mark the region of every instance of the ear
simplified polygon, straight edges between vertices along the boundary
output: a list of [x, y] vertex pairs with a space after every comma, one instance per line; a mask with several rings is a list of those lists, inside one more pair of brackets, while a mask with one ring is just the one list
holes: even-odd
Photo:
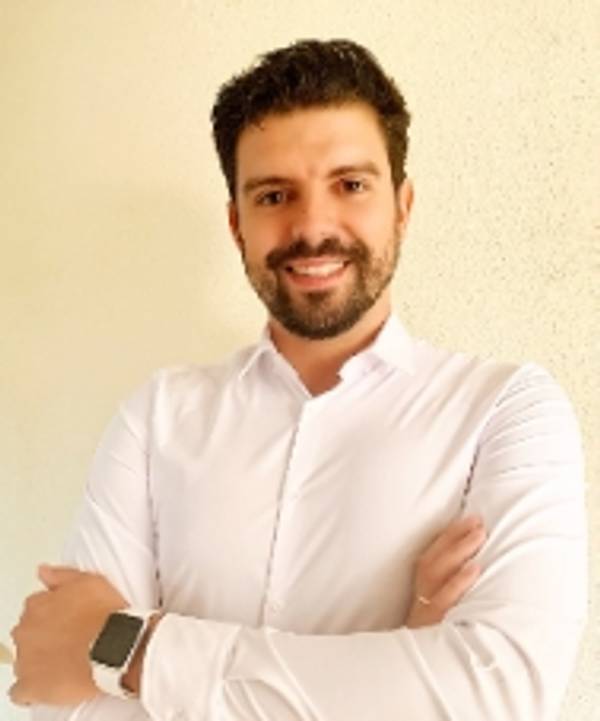
[[239, 214], [235, 201], [231, 200], [228, 203], [228, 220], [231, 233], [234, 240], [239, 250], [243, 252], [243, 241], [240, 232], [239, 225], [240, 227]]
[[400, 235], [404, 235], [409, 220], [414, 198], [414, 189], [412, 181], [406, 177], [396, 192], [396, 199], [398, 211], [397, 228]]

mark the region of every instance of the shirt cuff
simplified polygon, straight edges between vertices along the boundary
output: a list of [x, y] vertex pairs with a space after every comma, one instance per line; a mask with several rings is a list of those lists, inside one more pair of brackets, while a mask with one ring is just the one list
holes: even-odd
[[142, 671], [140, 699], [143, 706], [154, 720], [169, 721], [184, 718], [213, 719], [220, 710], [223, 681], [240, 625], [207, 620], [195, 619], [174, 614], [165, 614], [156, 627], [147, 646]]

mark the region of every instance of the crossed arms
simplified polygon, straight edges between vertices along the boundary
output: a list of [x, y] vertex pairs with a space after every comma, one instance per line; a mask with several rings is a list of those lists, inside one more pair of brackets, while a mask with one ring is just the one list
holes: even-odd
[[[585, 615], [585, 524], [580, 443], [576, 424], [565, 396], [548, 377], [538, 372], [522, 379], [502, 401], [481, 442], [473, 468], [467, 511], [483, 516], [488, 535], [478, 560], [483, 572], [474, 587], [440, 619], [407, 619], [407, 626], [387, 631], [338, 635], [295, 634], [266, 627], [257, 628], [167, 613], [159, 622], [145, 651], [140, 701], [123, 702], [97, 695], [78, 710], [77, 721], [104, 719], [198, 719], [304, 721], [397, 721], [445, 721], [554, 721], [573, 662]], [[85, 508], [69, 561], [80, 568], [104, 573], [127, 602], [149, 609], [158, 606], [152, 581], [156, 574], [151, 555], [139, 541], [130, 567], [123, 567], [117, 553], [105, 568], [95, 567], [97, 544], [114, 545], [115, 537], [101, 533], [108, 509]], [[38, 708], [33, 718], [60, 721], [76, 717], [68, 708]], [[426, 557], [417, 574], [417, 595], [434, 596], [437, 588], [419, 588], [419, 584], [432, 582]], [[434, 611], [427, 605], [412, 606], [417, 614]], [[49, 596], [69, 586], [58, 582]], [[26, 632], [22, 630], [22, 649], [27, 649]]]

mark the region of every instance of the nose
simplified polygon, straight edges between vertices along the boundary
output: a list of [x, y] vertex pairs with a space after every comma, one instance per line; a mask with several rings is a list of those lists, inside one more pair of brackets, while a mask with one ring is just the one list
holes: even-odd
[[332, 237], [339, 237], [338, 219], [335, 205], [332, 199], [328, 197], [326, 193], [320, 190], [312, 190], [304, 193], [294, 205], [290, 226], [290, 234], [293, 241], [303, 239], [311, 246], [318, 246], [324, 239]]

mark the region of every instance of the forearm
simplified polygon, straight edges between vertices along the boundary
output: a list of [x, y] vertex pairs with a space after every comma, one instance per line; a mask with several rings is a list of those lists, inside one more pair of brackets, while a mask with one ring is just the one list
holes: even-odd
[[[555, 719], [566, 679], [571, 668], [580, 629], [579, 624], [568, 621], [542, 624], [535, 610], [508, 608], [503, 611], [493, 610], [494, 623], [453, 621], [414, 631], [405, 628], [392, 631], [341, 635], [300, 635], [264, 627], [256, 629], [168, 614], [159, 624], [146, 651], [140, 700], [152, 717], [169, 719], [169, 709], [178, 709], [182, 719], [215, 718], [231, 721], [241, 718], [251, 721], [274, 717], [280, 721], [363, 721], [368, 718], [393, 721], [399, 718], [433, 721], [510, 721]], [[518, 639], [502, 627], [519, 625]]]
[[113, 697], [102, 695], [90, 701], [75, 707], [37, 706], [32, 707], [30, 721], [151, 721], [151, 718], [138, 701], [134, 700], [123, 701]]

